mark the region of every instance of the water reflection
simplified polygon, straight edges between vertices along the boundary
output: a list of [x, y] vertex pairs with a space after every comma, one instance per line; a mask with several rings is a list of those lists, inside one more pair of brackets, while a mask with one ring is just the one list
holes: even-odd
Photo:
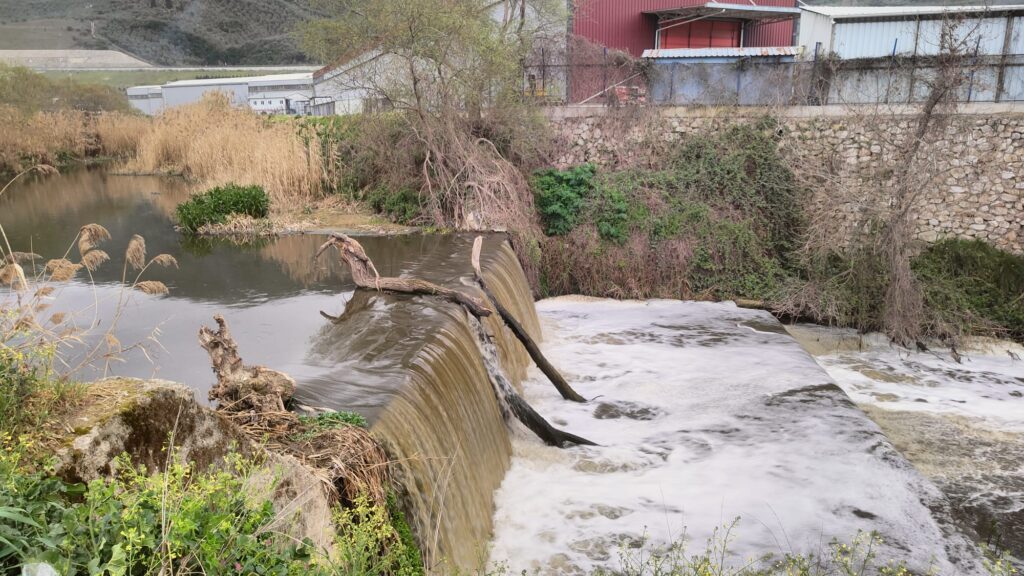
[[[203, 398], [213, 379], [205, 354], [196, 343], [196, 331], [216, 313], [223, 313], [234, 330], [245, 359], [291, 373], [299, 382], [304, 402], [338, 408], [364, 408], [371, 413], [386, 402], [388, 392], [401, 385], [403, 369], [416, 354], [423, 337], [435, 329], [439, 304], [416, 298], [357, 294], [349, 320], [336, 326], [325, 321], [318, 312], [341, 313], [354, 288], [347, 271], [333, 255], [315, 261], [312, 257], [324, 237], [299, 235], [241, 243], [224, 239], [186, 238], [174, 231], [174, 207], [188, 195], [188, 187], [181, 179], [111, 175], [99, 170], [81, 170], [57, 177], [34, 178], [13, 186], [0, 200], [0, 219], [15, 250], [37, 252], [47, 259], [64, 256], [82, 224], [94, 222], [105, 226], [114, 238], [102, 246], [112, 259], [93, 274], [94, 285], [83, 275], [60, 289], [52, 310], [78, 314], [79, 325], [91, 323], [96, 308], [101, 328], [110, 323], [124, 294], [120, 286], [124, 269], [124, 251], [133, 233], [144, 235], [149, 254], [169, 253], [179, 261], [180, 269], [151, 268], [145, 278], [167, 283], [172, 294], [162, 298], [132, 293], [115, 335], [127, 346], [144, 342], [148, 347], [130, 351], [122, 361], [93, 367], [82, 374], [88, 378], [110, 374], [161, 378], [183, 382], [197, 389]], [[418, 276], [455, 287], [470, 272], [468, 259], [471, 237], [410, 235], [398, 237], [368, 237], [360, 239], [383, 276]], [[73, 366], [81, 357], [70, 354], [67, 359]], [[500, 240], [490, 239], [491, 250]]]

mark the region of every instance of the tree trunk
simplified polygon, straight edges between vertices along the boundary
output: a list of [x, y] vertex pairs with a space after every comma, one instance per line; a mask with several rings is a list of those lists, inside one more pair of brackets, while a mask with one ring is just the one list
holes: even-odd
[[[358, 287], [374, 290], [441, 297], [462, 306], [469, 315], [469, 320], [476, 331], [481, 352], [492, 385], [506, 419], [513, 415], [542, 440], [549, 445], [561, 447], [572, 445], [597, 445], [591, 441], [553, 427], [528, 404], [514, 389], [501, 369], [496, 349], [480, 318], [490, 316], [492, 312], [483, 302], [464, 293], [417, 279], [382, 278], [360, 244], [345, 234], [336, 233], [318, 249], [317, 257], [332, 246], [337, 248], [341, 257], [350, 267], [353, 279]], [[502, 317], [517, 335], [529, 342], [538, 355], [553, 373], [558, 374], [540, 353], [536, 346], [522, 327], [506, 310]], [[479, 269], [479, 245], [483, 240], [479, 237], [474, 247], [474, 267]], [[323, 316], [337, 323], [347, 315], [333, 317], [322, 312]], [[578, 397], [581, 402], [586, 401], [565, 384], [567, 390]], [[503, 309], [495, 299], [491, 298], [499, 311]]]
[[505, 323], [521, 342], [535, 363], [548, 378], [564, 399], [576, 402], [584, 403], [588, 401], [575, 391], [558, 371], [544, 356], [535, 342], [528, 334], [523, 327], [499, 301], [487, 286], [482, 273], [480, 263], [480, 256], [483, 238], [479, 235], [474, 242], [472, 257], [472, 263], [479, 286]]

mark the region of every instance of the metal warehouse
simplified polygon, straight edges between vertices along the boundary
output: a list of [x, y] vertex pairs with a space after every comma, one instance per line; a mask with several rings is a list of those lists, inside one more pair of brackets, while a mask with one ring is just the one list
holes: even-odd
[[247, 106], [260, 113], [275, 114], [309, 114], [313, 97], [313, 73], [308, 73], [280, 74], [263, 76], [186, 80], [172, 82], [159, 86], [141, 86], [128, 88], [128, 96], [133, 107], [149, 115], [154, 115], [165, 109], [198, 102], [207, 94], [218, 93], [225, 95], [235, 106]]
[[[609, 48], [621, 50], [639, 58], [648, 49], [769, 47], [768, 46], [793, 46], [795, 26], [793, 18], [799, 15], [796, 0], [752, 0], [725, 2], [710, 2], [702, 0], [584, 0], [577, 3], [572, 19], [572, 33]], [[756, 8], [789, 8], [789, 14], [767, 13]]]
[[948, 7], [938, 6], [874, 7], [804, 6], [800, 24], [799, 44], [806, 47], [809, 55], [834, 55], [842, 59], [878, 58], [893, 56], [932, 56], [939, 53], [943, 24], [955, 19], [957, 29], [962, 36], [970, 35], [969, 46], [972, 55], [989, 56], [1024, 54], [1024, 6], [966, 6]]

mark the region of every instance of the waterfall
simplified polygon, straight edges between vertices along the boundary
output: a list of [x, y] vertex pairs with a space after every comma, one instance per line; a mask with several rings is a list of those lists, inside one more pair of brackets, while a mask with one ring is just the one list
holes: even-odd
[[[486, 545], [492, 533], [493, 496], [510, 464], [511, 450], [509, 436], [477, 344], [477, 337], [461, 309], [447, 305], [437, 308], [440, 319], [407, 367], [407, 380], [383, 409], [372, 428], [375, 434], [384, 441], [396, 463], [395, 467], [428, 567], [436, 567], [441, 561], [466, 570], [483, 566], [487, 559]], [[540, 338], [539, 322], [524, 273], [507, 241], [495, 247], [485, 251], [482, 264], [485, 279], [497, 298], [516, 316], [535, 340]], [[496, 315], [484, 320], [488, 331], [493, 334], [503, 371], [517, 387], [524, 376], [530, 358]]]

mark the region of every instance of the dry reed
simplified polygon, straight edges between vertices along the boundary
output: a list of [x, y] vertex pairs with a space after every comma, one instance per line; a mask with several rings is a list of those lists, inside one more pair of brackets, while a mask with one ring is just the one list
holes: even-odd
[[59, 160], [80, 159], [101, 154], [114, 157], [126, 157], [134, 154], [140, 139], [148, 130], [150, 120], [142, 117], [117, 113], [94, 115], [79, 111], [67, 110], [26, 114], [12, 107], [0, 106], [0, 172], [20, 172], [34, 164], [57, 164]]
[[146, 132], [141, 140], [136, 158], [127, 168], [131, 171], [150, 173], [179, 173], [208, 187], [231, 183], [262, 186], [278, 208], [311, 202], [319, 196], [322, 188], [323, 160], [319, 143], [312, 140], [303, 140], [291, 123], [269, 121], [248, 110], [232, 107], [224, 97], [207, 97], [197, 104], [169, 110], [156, 119], [151, 130]]
[[105, 113], [95, 117], [92, 125], [101, 153], [107, 156], [123, 158], [132, 157], [137, 151], [140, 143], [152, 127], [152, 120], [145, 117], [115, 113]]

